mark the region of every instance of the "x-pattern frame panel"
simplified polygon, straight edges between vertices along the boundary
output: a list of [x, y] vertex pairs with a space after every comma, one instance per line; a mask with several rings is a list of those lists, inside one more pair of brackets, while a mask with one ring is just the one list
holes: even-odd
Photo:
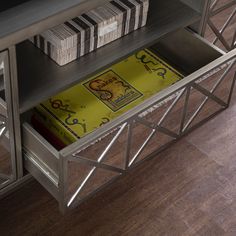
[[[236, 49], [222, 57], [226, 59], [223, 61], [219, 59], [212, 63], [211, 71], [209, 68], [206, 74], [205, 70], [206, 68], [201, 69], [195, 73], [195, 76], [188, 81], [188, 76], [183, 83], [183, 86], [178, 86], [165, 96], [160, 96], [160, 99], [155, 100], [154, 98], [141, 109], [123, 122], [118, 123], [106, 132], [100, 132], [100, 135], [89, 136], [85, 142], [81, 142], [79, 146], [76, 142], [71, 149], [65, 150], [60, 153], [60, 167], [61, 171], [59, 171], [59, 199], [61, 210], [64, 211], [69, 208], [72, 208], [80, 203], [88, 197], [107, 185], [98, 186], [95, 191], [91, 193], [86, 198], [80, 198], [81, 191], [85, 188], [87, 183], [94, 174], [100, 169], [109, 171], [117, 174], [115, 178], [125, 173], [131, 168], [132, 168], [145, 159], [138, 160], [140, 155], [145, 149], [149, 142], [153, 139], [155, 134], [160, 133], [170, 137], [171, 141], [165, 144], [153, 153], [158, 153], [180, 138], [187, 133], [203, 124], [216, 115], [228, 107], [232, 95], [236, 77], [236, 71], [234, 74], [227, 101], [225, 101], [215, 94], [215, 92], [222, 84], [229, 73], [235, 70], [236, 60]], [[67, 196], [68, 184], [68, 164], [69, 162], [86, 165], [92, 168], [90, 172], [85, 176], [83, 180], [69, 198]], [[107, 158], [108, 153], [125, 129], [128, 130], [126, 138], [127, 141], [124, 147], [120, 147], [125, 150], [124, 161], [124, 169], [104, 162]], [[130, 152], [131, 148], [133, 127], [137, 123], [141, 124], [150, 129], [150, 133], [136, 152], [131, 156]], [[112, 138], [103, 151], [96, 160], [92, 160], [89, 158], [80, 154], [80, 152], [89, 147], [90, 144], [95, 144], [108, 135], [114, 134]], [[184, 98], [184, 103], [182, 107], [182, 117], [179, 123], [179, 128], [178, 132], [175, 132], [162, 125], [169, 116], [179, 100]], [[170, 99], [174, 99], [158, 122], [154, 123], [146, 120], [145, 117], [153, 107], [157, 108]], [[195, 119], [199, 114], [210, 99], [220, 106], [220, 109], [210, 115], [197, 123], [193, 125], [192, 124]], [[187, 113], [192, 90], [195, 90], [202, 94], [205, 98], [199, 104], [197, 108], [191, 116], [187, 118]], [[217, 72], [225, 70], [224, 72], [219, 78], [211, 89], [209, 90], [200, 85], [200, 82], [207, 79], [212, 76]], [[114, 180], [111, 179], [107, 182], [109, 183]], [[150, 154], [147, 158], [154, 155]]]
[[[211, 43], [215, 44], [220, 41], [226, 51], [230, 51], [236, 47], [236, 29], [234, 32], [232, 36], [231, 42], [227, 42], [227, 40], [224, 36], [224, 34], [227, 29], [230, 25], [233, 19], [235, 19], [236, 15], [236, 1], [232, 0], [221, 6], [220, 4], [220, 0], [213, 0], [208, 4], [210, 4], [209, 8], [206, 9], [207, 13], [206, 14], [206, 20], [204, 28], [204, 32], [206, 29], [206, 25], [208, 25], [213, 32], [215, 36], [215, 37]], [[232, 11], [221, 28], [219, 29], [213, 21], [213, 17], [220, 14], [226, 10], [228, 9], [232, 9]]]

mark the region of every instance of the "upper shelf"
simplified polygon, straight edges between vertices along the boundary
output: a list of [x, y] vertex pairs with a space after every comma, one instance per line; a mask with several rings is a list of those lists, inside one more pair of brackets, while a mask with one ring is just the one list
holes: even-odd
[[[58, 24], [62, 23], [69, 18], [72, 18], [79, 15], [85, 11], [109, 1], [110, 0], [8, 0], [1, 0], [0, 15], [0, 51], [9, 47], [10, 46], [20, 42]], [[5, 1], [8, 3], [3, 3]]]
[[28, 110], [44, 100], [57, 93], [70, 87], [101, 70], [122, 59], [142, 48], [149, 46], [165, 35], [176, 30], [187, 26], [199, 20], [200, 19], [200, 15], [192, 9], [178, 0], [164, 0], [164, 1], [150, 0], [150, 11], [147, 26], [144, 27], [93, 52], [65, 66], [60, 67], [32, 44], [27, 41], [22, 43], [17, 46], [18, 76], [19, 82], [20, 104], [20, 112], [22, 113]]
[[0, 8], [0, 12], [2, 12], [12, 8], [18, 5], [20, 5], [28, 1], [32, 1], [30, 0], [10, 0], [12, 1], [6, 0], [1, 0]]

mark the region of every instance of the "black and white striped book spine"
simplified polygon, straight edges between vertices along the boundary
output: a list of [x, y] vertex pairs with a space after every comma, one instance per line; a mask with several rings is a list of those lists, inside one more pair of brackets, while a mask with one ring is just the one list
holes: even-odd
[[144, 27], [146, 25], [148, 16], [149, 4], [149, 0], [139, 0], [142, 2], [143, 6], [143, 17], [141, 25], [141, 27]]
[[146, 24], [149, 5], [149, 0], [112, 0], [104, 5], [103, 5], [72, 19], [67, 21], [44, 32], [29, 39], [46, 54], [60, 65], [64, 65], [117, 39], [145, 25]]

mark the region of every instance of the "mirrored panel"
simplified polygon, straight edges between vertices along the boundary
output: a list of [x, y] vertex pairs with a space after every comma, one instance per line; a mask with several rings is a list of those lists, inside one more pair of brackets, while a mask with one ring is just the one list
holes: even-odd
[[9, 70], [8, 55], [7, 51], [5, 51], [0, 53], [0, 190], [9, 184], [13, 182], [16, 178], [16, 168], [15, 157], [14, 142], [14, 138], [13, 133], [14, 133], [12, 121], [12, 103], [10, 94], [10, 75]]

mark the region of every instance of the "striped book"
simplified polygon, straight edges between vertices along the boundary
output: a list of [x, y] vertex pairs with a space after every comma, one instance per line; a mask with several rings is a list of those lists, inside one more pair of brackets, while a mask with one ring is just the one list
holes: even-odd
[[30, 39], [35, 45], [56, 62], [60, 65], [64, 65], [80, 57], [117, 39], [145, 25], [147, 21], [147, 17], [149, 5], [149, 0], [113, 0], [104, 5], [100, 6], [81, 15], [52, 28]]

